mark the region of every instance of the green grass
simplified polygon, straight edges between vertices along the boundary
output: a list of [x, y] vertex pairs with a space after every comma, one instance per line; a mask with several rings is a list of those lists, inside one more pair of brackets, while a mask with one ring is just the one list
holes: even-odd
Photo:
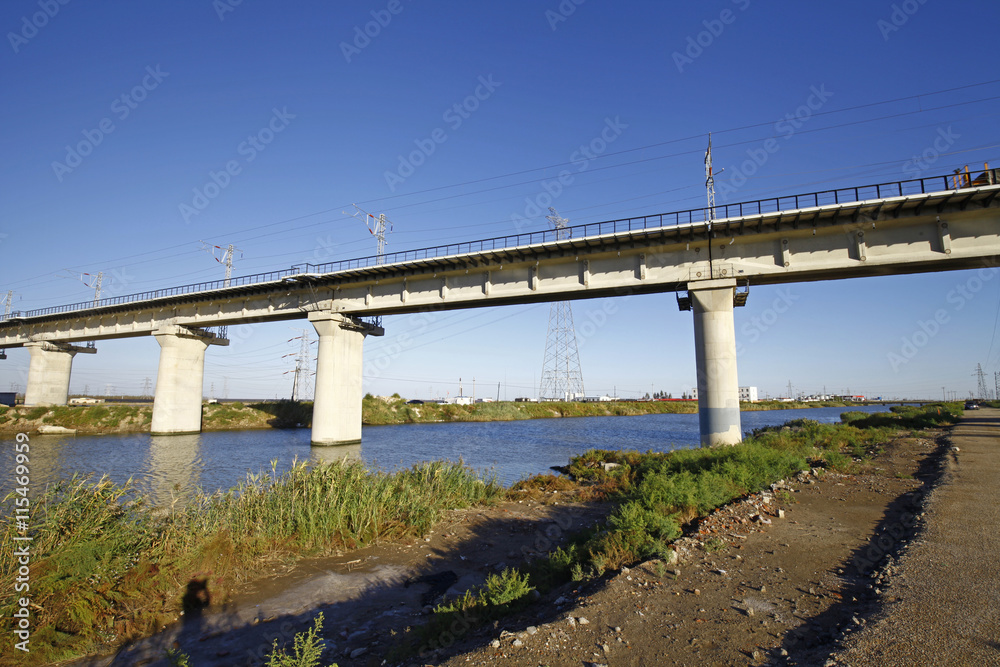
[[[300, 463], [284, 474], [268, 473], [248, 476], [247, 481], [226, 493], [199, 496], [185, 510], [153, 514], [129, 484], [118, 486], [106, 479], [95, 482], [77, 477], [51, 487], [33, 502], [29, 523], [32, 537], [31, 599], [33, 606], [31, 654], [14, 657], [9, 642], [0, 655], [0, 664], [41, 664], [83, 654], [153, 633], [176, 618], [188, 583], [206, 586], [213, 602], [222, 602], [235, 583], [248, 579], [276, 560], [367, 545], [381, 539], [425, 534], [445, 510], [504, 499], [506, 491], [491, 480], [484, 481], [460, 464], [426, 463], [392, 474], [368, 470], [359, 462], [310, 465]], [[15, 525], [7, 518], [0, 525], [0, 579], [13, 581], [18, 566], [13, 554]], [[0, 631], [10, 636], [15, 598], [12, 586], [0, 593]]]

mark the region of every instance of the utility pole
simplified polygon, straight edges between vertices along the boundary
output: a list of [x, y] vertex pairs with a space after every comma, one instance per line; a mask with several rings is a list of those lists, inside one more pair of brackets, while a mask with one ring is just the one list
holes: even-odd
[[83, 272], [78, 274], [74, 273], [68, 277], [75, 277], [86, 286], [94, 290], [93, 306], [97, 306], [101, 296], [103, 277], [103, 273], [102, 271], [95, 275]]
[[[225, 266], [225, 277], [223, 287], [229, 287], [232, 273], [234, 257], [234, 252], [240, 252], [241, 259], [243, 256], [243, 251], [237, 248], [233, 244], [229, 244], [226, 248], [201, 241], [202, 245], [202, 249], [208, 252], [218, 262]], [[221, 257], [216, 255], [216, 250], [221, 251]]]
[[[706, 219], [709, 223], [714, 222], [715, 216], [715, 208], [716, 204], [715, 197], [714, 177], [712, 151], [712, 143], [711, 132], [709, 136], [708, 148], [705, 155], [706, 186], [708, 209], [707, 207]], [[724, 168], [717, 173], [723, 173]]]
[[[345, 211], [341, 211], [345, 215], [350, 215], [362, 221], [368, 230], [376, 239], [377, 244], [376, 265], [382, 265], [384, 261], [385, 248], [386, 244], [386, 226], [391, 233], [394, 224], [388, 219], [384, 213], [380, 213], [377, 218], [372, 214], [362, 209], [356, 204], [352, 204], [355, 209], [355, 213], [349, 214]], [[381, 316], [376, 316], [371, 320], [375, 326], [380, 327], [382, 320]]]
[[363, 222], [370, 233], [376, 238], [377, 244], [376, 264], [381, 265], [384, 259], [384, 252], [386, 244], [386, 226], [388, 225], [390, 233], [392, 230], [392, 222], [388, 220], [384, 213], [380, 214], [377, 218], [372, 214], [365, 211], [355, 204], [352, 204], [356, 210], [351, 215], [344, 211], [343, 214], [357, 218]]

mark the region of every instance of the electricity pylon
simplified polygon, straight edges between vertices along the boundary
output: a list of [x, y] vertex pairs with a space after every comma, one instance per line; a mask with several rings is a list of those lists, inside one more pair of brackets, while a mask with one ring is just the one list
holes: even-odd
[[986, 383], [985, 374], [982, 368], [981, 364], [977, 364], [976, 374], [978, 381], [979, 400], [988, 400], [988, 391]]
[[310, 339], [308, 330], [301, 329], [301, 335], [288, 340], [288, 342], [300, 340], [300, 348], [298, 354], [285, 354], [283, 358], [292, 356], [296, 358], [295, 369], [284, 374], [293, 373], [293, 383], [291, 401], [309, 400], [313, 394], [314, 389], [312, 383], [312, 379], [310, 346], [312, 342]]
[[[539, 400], [571, 400], [576, 397], [585, 395], [577, 343], [571, 307], [568, 301], [551, 303], [549, 320], [539, 393]], [[569, 239], [568, 220], [559, 216], [555, 208], [549, 207], [550, 214], [547, 218], [556, 230], [556, 240]]]

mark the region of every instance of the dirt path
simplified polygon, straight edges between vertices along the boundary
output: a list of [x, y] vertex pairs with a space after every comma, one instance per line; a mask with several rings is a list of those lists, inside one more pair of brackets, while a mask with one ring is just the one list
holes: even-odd
[[789, 485], [723, 508], [701, 523], [699, 534], [681, 541], [681, 562], [669, 565], [652, 562], [584, 587], [560, 608], [548, 607], [500, 625], [476, 648], [471, 642], [442, 665], [553, 665], [751, 665], [774, 664], [824, 665], [840, 640], [877, 611], [880, 590], [874, 564], [897, 552], [912, 532], [924, 488], [938, 479], [937, 467], [947, 444], [912, 438], [894, 443], [861, 474], [848, 476], [831, 473], [805, 476]]
[[952, 444], [959, 449], [950, 455], [943, 484], [930, 494], [927, 510], [927, 527], [899, 561], [898, 573], [888, 578], [889, 598], [899, 600], [886, 606], [873, 622], [846, 642], [846, 649], [837, 655], [840, 663], [855, 665], [1000, 665], [1000, 497], [1000, 409], [986, 409], [968, 413], [953, 431]]

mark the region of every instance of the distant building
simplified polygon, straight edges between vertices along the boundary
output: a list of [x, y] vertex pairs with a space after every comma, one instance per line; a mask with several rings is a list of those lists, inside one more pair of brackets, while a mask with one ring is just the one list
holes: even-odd
[[450, 400], [451, 403], [459, 405], [469, 405], [473, 404], [473, 400], [471, 396], [458, 395], [454, 397]]
[[518, 397], [514, 399], [514, 402], [538, 402], [537, 399], [526, 397]]
[[[739, 401], [744, 402], [758, 402], [758, 388], [753, 386], [746, 386], [744, 387], [739, 387]], [[691, 396], [693, 400], [698, 400], [698, 389], [696, 387], [692, 389]]]

